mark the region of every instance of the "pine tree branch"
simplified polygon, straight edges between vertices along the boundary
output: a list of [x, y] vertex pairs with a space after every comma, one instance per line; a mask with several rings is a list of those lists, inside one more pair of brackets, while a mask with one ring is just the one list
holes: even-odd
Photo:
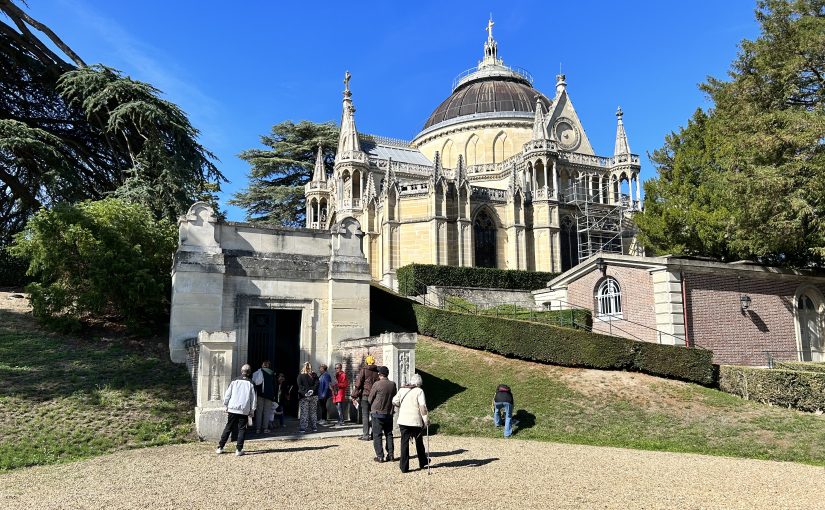
[[47, 26], [32, 18], [10, 0], [0, 0], [0, 11], [2, 11], [14, 22], [26, 39], [30, 41], [54, 58], [56, 64], [63, 66], [61, 67], [71, 68], [71, 66], [49, 49], [35, 36], [30, 32], [26, 26], [28, 24], [44, 34], [67, 56], [79, 67], [86, 67], [85, 62], [65, 43]]

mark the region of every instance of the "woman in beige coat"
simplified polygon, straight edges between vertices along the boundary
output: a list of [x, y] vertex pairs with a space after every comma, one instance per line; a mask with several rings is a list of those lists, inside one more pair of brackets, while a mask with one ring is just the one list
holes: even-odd
[[427, 453], [424, 447], [423, 433], [429, 423], [428, 412], [424, 393], [422, 388], [423, 380], [419, 374], [415, 374], [411, 377], [410, 384], [401, 388], [393, 400], [393, 404], [399, 408], [398, 415], [398, 423], [401, 434], [400, 457], [400, 468], [402, 473], [406, 473], [409, 469], [409, 439], [414, 437], [419, 465], [421, 469], [427, 468], [428, 462]]

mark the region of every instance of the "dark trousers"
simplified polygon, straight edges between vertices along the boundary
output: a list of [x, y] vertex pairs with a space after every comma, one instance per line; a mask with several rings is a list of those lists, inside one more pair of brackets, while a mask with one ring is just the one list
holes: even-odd
[[385, 438], [387, 457], [394, 458], [393, 429], [393, 422], [392, 415], [388, 415], [381, 417], [373, 415], [372, 420], [373, 443], [376, 456], [383, 459], [382, 438], [382, 432]]
[[223, 448], [233, 430], [237, 429], [237, 450], [243, 450], [246, 429], [248, 422], [248, 417], [245, 415], [232, 413], [228, 413], [227, 422], [222, 434], [219, 444], [219, 447]]
[[330, 397], [329, 396], [322, 398], [318, 397], [318, 403], [320, 420], [326, 421], [328, 418], [327, 403]]
[[365, 437], [369, 437], [370, 433], [371, 418], [371, 412], [370, 414], [371, 406], [367, 397], [360, 400], [360, 407], [362, 419], [362, 435]]
[[399, 425], [401, 435], [400, 468], [401, 472], [406, 473], [409, 469], [409, 442], [411, 437], [415, 438], [416, 450], [420, 469], [426, 468], [428, 463], [427, 458], [427, 453], [424, 447], [423, 428], [409, 426]]

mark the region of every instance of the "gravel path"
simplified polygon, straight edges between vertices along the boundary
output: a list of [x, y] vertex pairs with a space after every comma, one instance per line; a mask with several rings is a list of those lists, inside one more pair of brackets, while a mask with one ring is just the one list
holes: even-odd
[[[201, 443], [128, 451], [69, 464], [31, 468], [0, 475], [0, 509], [26, 508], [141, 508], [155, 510], [167, 508], [253, 508], [262, 491], [267, 496], [266, 508], [379, 508], [383, 509], [464, 508], [821, 508], [822, 501], [815, 484], [825, 473], [824, 468], [787, 463], [512, 440], [432, 436], [433, 464], [431, 475], [417, 470], [402, 476], [396, 463], [374, 463], [371, 444], [349, 438], [313, 439], [292, 442], [254, 441], [247, 443], [248, 456], [214, 455], [214, 443]], [[366, 492], [372, 492], [369, 502], [363, 499]]]

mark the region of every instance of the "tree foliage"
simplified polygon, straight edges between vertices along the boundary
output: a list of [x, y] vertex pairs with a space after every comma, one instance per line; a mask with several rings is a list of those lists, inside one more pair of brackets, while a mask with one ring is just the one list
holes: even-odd
[[162, 324], [168, 310], [171, 282], [169, 268], [177, 243], [177, 233], [173, 224], [166, 219], [156, 220], [151, 210], [145, 206], [113, 198], [97, 201], [86, 201], [76, 204], [59, 204], [52, 208], [43, 208], [30, 219], [24, 231], [17, 235], [11, 253], [29, 260], [28, 274], [36, 281], [25, 288], [31, 295], [34, 316], [62, 327], [75, 327], [87, 316], [115, 318], [134, 328]]
[[[197, 199], [210, 198], [224, 178], [213, 163], [214, 157], [197, 142], [198, 133], [178, 107], [160, 97], [160, 91], [149, 85], [124, 76], [120, 72], [101, 65], [87, 66], [76, 53], [46, 26], [33, 19], [11, 0], [0, 0], [0, 10], [11, 24], [0, 21], [0, 132], [0, 245], [7, 244], [13, 233], [21, 230], [30, 216], [42, 206], [50, 207], [57, 203], [100, 198], [116, 191], [121, 196], [147, 205], [159, 216], [175, 218]], [[69, 61], [39, 39], [33, 31], [42, 33]]]
[[825, 48], [825, 0], [761, 0], [755, 13], [762, 29], [758, 39], [743, 42], [726, 80], [711, 78], [701, 87], [715, 104], [708, 113], [698, 112], [686, 127], [668, 136], [663, 147], [651, 155], [659, 175], [645, 184], [647, 210], [637, 217], [643, 243], [656, 251], [708, 255], [728, 260], [735, 258], [751, 259], [766, 263], [796, 266], [821, 265], [825, 252]]
[[318, 146], [322, 146], [326, 171], [331, 172], [334, 160], [334, 150], [337, 144], [339, 127], [332, 123], [315, 123], [308, 121], [293, 122], [286, 121], [273, 126], [270, 135], [261, 136], [261, 141], [268, 149], [251, 149], [243, 151], [239, 156], [251, 165], [248, 187], [234, 195], [229, 203], [246, 209], [247, 221], [255, 223], [303, 226], [305, 219], [304, 185], [311, 180]]

